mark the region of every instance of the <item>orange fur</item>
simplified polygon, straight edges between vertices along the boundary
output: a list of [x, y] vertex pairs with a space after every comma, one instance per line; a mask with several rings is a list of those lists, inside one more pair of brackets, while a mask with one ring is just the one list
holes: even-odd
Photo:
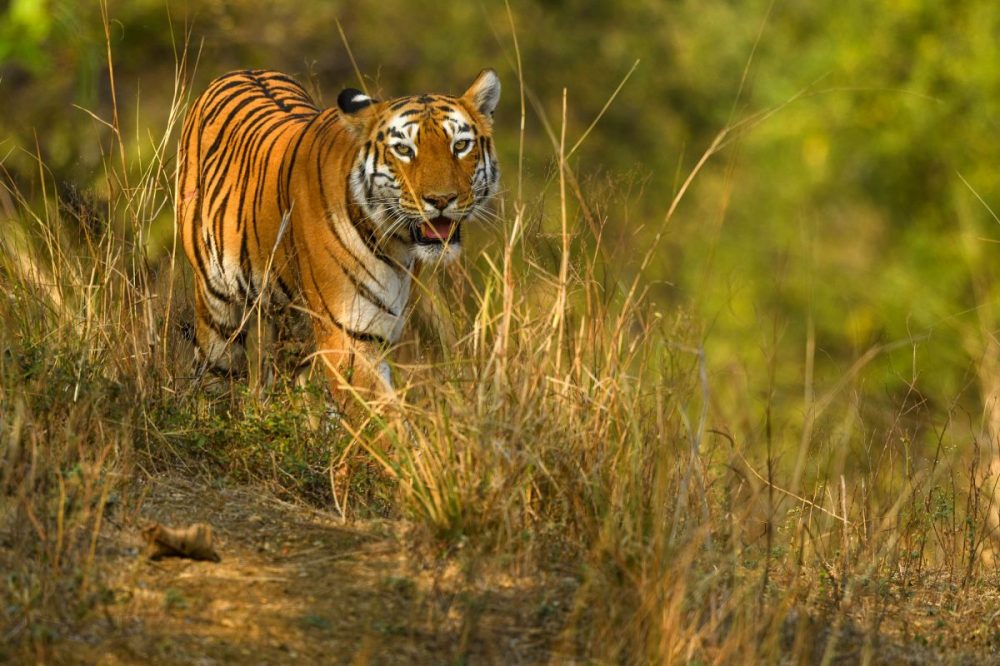
[[297, 82], [278, 72], [253, 70], [232, 73], [214, 80], [193, 105], [186, 118], [179, 149], [176, 204], [179, 232], [195, 273], [196, 341], [202, 366], [227, 373], [239, 373], [245, 365], [243, 347], [248, 309], [260, 298], [265, 309], [298, 303], [312, 315], [318, 357], [325, 362], [335, 394], [346, 376], [356, 390], [381, 392], [391, 386], [385, 354], [400, 336], [413, 275], [419, 263], [451, 259], [459, 252], [461, 224], [482, 214], [496, 191], [498, 174], [492, 141], [492, 114], [500, 95], [495, 73], [486, 69], [463, 96], [423, 95], [378, 102], [352, 90], [342, 92], [338, 107], [320, 110]]

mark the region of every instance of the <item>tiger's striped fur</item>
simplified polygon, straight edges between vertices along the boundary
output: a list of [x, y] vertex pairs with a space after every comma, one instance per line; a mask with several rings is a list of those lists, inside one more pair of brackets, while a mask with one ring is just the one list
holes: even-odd
[[197, 98], [185, 120], [178, 156], [176, 215], [185, 251], [195, 271], [196, 350], [202, 366], [226, 373], [240, 373], [245, 365], [244, 343], [248, 308], [260, 299], [264, 310], [299, 303], [311, 314], [318, 355], [329, 370], [335, 393], [345, 376], [356, 389], [377, 391], [392, 388], [384, 353], [399, 339], [413, 276], [420, 263], [452, 260], [459, 252], [462, 221], [482, 215], [496, 191], [499, 173], [492, 141], [492, 117], [501, 89], [493, 70], [484, 70], [463, 96], [423, 95], [378, 102], [351, 88], [340, 94], [337, 107], [320, 110], [298, 82], [279, 72], [249, 69], [219, 77]]

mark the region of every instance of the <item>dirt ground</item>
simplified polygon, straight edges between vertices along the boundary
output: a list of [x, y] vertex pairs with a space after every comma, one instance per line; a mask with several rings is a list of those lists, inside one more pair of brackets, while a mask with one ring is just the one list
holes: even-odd
[[[108, 589], [107, 602], [35, 654], [23, 653], [13, 663], [102, 664], [499, 664], [579, 663], [569, 627], [579, 578], [557, 570], [516, 573], [517, 565], [458, 551], [445, 554], [423, 544], [403, 520], [342, 522], [335, 513], [281, 500], [262, 488], [174, 476], [148, 480], [136, 486], [137, 495], [108, 514], [97, 545], [98, 580]], [[782, 641], [790, 663], [820, 663], [832, 630], [839, 633], [835, 664], [1000, 664], [1000, 598], [996, 584], [966, 588], [929, 576], [920, 589], [893, 590], [877, 595], [860, 590], [852, 612], [836, 630], [818, 608], [792, 612], [783, 622]], [[173, 527], [205, 522], [213, 527], [219, 563], [173, 558], [150, 561], [140, 530], [153, 521]], [[810, 645], [800, 645], [796, 634], [811, 638]]]
[[[46, 660], [54, 663], [127, 664], [305, 663], [384, 664], [538, 663], [550, 660], [577, 583], [572, 577], [536, 572], [522, 580], [463, 569], [461, 556], [445, 558], [421, 556], [405, 537], [400, 522], [342, 523], [335, 515], [284, 502], [260, 490], [246, 487], [208, 487], [183, 478], [150, 481], [139, 514], [117, 522], [112, 516], [102, 537], [99, 558], [114, 601], [79, 633], [54, 645]], [[203, 522], [212, 525], [220, 563], [171, 558], [154, 561], [147, 559], [139, 528], [154, 519], [169, 526]]]

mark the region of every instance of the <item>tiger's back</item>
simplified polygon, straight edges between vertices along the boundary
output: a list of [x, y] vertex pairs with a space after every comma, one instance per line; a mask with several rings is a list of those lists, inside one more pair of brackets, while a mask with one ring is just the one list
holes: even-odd
[[196, 274], [197, 339], [200, 350], [221, 372], [240, 369], [245, 309], [260, 295], [269, 266], [274, 277], [270, 297], [282, 302], [291, 299], [295, 288], [285, 274], [290, 263], [285, 246], [277, 243], [284, 211], [288, 210], [286, 155], [320, 111], [300, 84], [281, 73], [262, 70], [244, 70], [218, 77], [195, 101], [185, 120], [179, 150], [177, 186], [179, 228], [184, 247]]

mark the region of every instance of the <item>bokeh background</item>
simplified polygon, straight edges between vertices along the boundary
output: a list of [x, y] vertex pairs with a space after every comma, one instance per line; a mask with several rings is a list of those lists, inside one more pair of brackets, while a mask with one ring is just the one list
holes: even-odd
[[[116, 98], [125, 142], [132, 156], [149, 155], [165, 127], [180, 54], [187, 52], [192, 91], [225, 71], [248, 67], [277, 68], [295, 75], [329, 105], [342, 87], [359, 85], [338, 27], [339, 21], [369, 88], [384, 96], [424, 91], [461, 92], [483, 66], [498, 69], [505, 87], [495, 130], [506, 175], [506, 204], [516, 197], [520, 113], [514, 34], [521, 54], [527, 97], [522, 200], [538, 211], [559, 205], [553, 145], [545, 123], [559, 134], [563, 89], [567, 97], [567, 145], [574, 145], [627, 76], [623, 89], [571, 159], [596, 216], [606, 221], [604, 247], [616, 280], [629, 281], [659, 231], [664, 235], [643, 278], [662, 313], [688, 308], [701, 324], [715, 414], [747, 438], [760, 437], [765, 427], [796, 442], [808, 394], [850, 380], [846, 398], [867, 424], [903, 417], [934, 428], [952, 420], [976, 431], [989, 421], [998, 378], [997, 264], [1000, 254], [1000, 206], [1000, 4], [989, 0], [810, 1], [652, 0], [511, 0], [509, 9], [501, 2], [351, 2], [130, 0], [126, 1], [11, 0], [0, 12], [0, 161], [21, 192], [41, 199], [38, 156], [52, 183], [101, 199], [114, 142], [105, 121], [113, 114], [107, 45], [112, 49]], [[173, 231], [172, 211], [162, 209], [143, 238], [151, 265], [164, 261]], [[695, 178], [669, 223], [664, 215], [688, 174], [725, 128], [729, 132]], [[558, 248], [558, 216], [536, 215], [533, 242]], [[495, 251], [497, 229], [470, 237], [472, 253]], [[579, 208], [569, 221], [581, 244], [594, 244]], [[101, 11], [110, 18], [107, 40]]]

